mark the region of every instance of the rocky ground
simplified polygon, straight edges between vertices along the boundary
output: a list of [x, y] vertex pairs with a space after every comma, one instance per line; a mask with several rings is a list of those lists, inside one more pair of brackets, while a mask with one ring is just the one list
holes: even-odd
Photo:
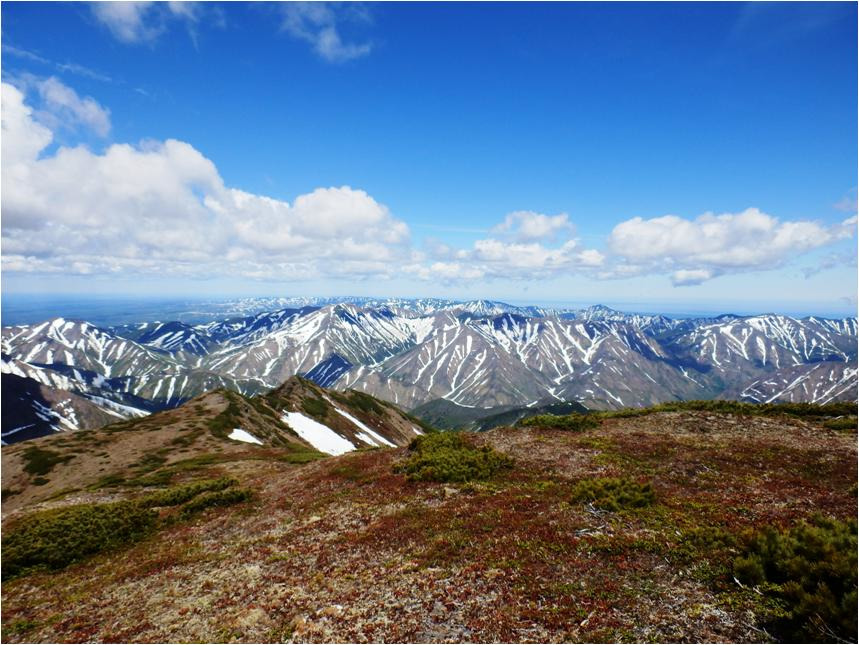
[[[771, 637], [760, 620], [761, 594], [734, 581], [729, 572], [732, 552], [703, 546], [695, 537], [713, 528], [732, 533], [768, 525], [787, 527], [815, 512], [839, 518], [856, 517], [856, 435], [785, 417], [750, 417], [699, 412], [674, 412], [604, 420], [600, 426], [580, 433], [540, 428], [500, 428], [472, 438], [514, 458], [514, 468], [485, 483], [455, 484], [410, 482], [391, 468], [406, 455], [406, 448], [365, 451], [300, 465], [256, 458], [209, 464], [180, 477], [231, 475], [256, 494], [252, 502], [209, 510], [193, 520], [173, 526], [132, 547], [99, 556], [56, 573], [35, 573], [4, 582], [2, 590], [2, 638], [4, 642], [429, 642], [770, 641]], [[657, 502], [648, 508], [609, 512], [572, 500], [571, 491], [580, 479], [619, 476], [652, 483]], [[74, 493], [42, 506], [106, 500], [137, 493], [120, 489]]]

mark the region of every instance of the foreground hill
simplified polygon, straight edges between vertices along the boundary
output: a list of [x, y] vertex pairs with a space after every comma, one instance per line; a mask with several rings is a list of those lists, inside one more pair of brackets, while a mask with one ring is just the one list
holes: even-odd
[[95, 486], [132, 481], [145, 485], [155, 476], [201, 461], [219, 461], [239, 455], [258, 455], [262, 458], [302, 461], [369, 447], [394, 447], [404, 445], [423, 432], [419, 424], [393, 406], [356, 392], [330, 392], [300, 377], [294, 377], [267, 394], [251, 398], [223, 389], [206, 393], [177, 408], [138, 419], [115, 423], [99, 429], [60, 433], [3, 448], [2, 456], [3, 512], [74, 490]]
[[[238, 503], [171, 515], [169, 495], [158, 497], [162, 522], [138, 543], [60, 569], [7, 577], [2, 587], [4, 642], [114, 641], [167, 642], [440, 642], [765, 641], [806, 639], [855, 641], [856, 523], [829, 554], [842, 568], [828, 570], [836, 606], [821, 625], [799, 613], [796, 624], [785, 624], [781, 587], [754, 579], [753, 531], [802, 530], [804, 520], [816, 522], [815, 536], [825, 536], [856, 516], [856, 419], [821, 417], [841, 411], [797, 407], [789, 417], [777, 409], [725, 406], [721, 408], [626, 414], [589, 422], [578, 432], [545, 426], [503, 427], [479, 434], [428, 435], [409, 448], [383, 448], [328, 458], [301, 465], [279, 459], [276, 453], [233, 451], [214, 463], [195, 462], [161, 480], [161, 486], [234, 477]], [[160, 487], [119, 486], [74, 492], [42, 503], [43, 508], [135, 498], [150, 506]], [[4, 573], [16, 532], [38, 524], [27, 508], [8, 515], [3, 525]], [[490, 478], [460, 483], [426, 481], [428, 475], [458, 472]]]

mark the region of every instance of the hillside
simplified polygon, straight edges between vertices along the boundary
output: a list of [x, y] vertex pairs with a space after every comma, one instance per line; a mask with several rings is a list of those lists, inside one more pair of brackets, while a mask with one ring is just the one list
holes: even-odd
[[[803, 519], [820, 523], [819, 536], [837, 524], [813, 516], [845, 520], [856, 518], [856, 419], [835, 408], [767, 408], [703, 405], [605, 416], [580, 432], [540, 426], [503, 427], [478, 434], [429, 435], [415, 448], [381, 448], [296, 465], [271, 448], [237, 446], [209, 464], [202, 459], [173, 471], [168, 485], [232, 476], [242, 492], [236, 504], [170, 515], [172, 506], [158, 509], [165, 521], [140, 541], [53, 572], [35, 572], [3, 581], [3, 642], [111, 641], [208, 642], [436, 642], [769, 641], [775, 639], [855, 640], [856, 618], [797, 626], [778, 617], [776, 588], [749, 579], [751, 531], [801, 529]], [[407, 464], [433, 455], [434, 436], [444, 438], [438, 457], [447, 464], [495, 464], [487, 479], [458, 483], [423, 481]], [[120, 484], [56, 496], [39, 506], [54, 508], [154, 495], [169, 482], [164, 479], [144, 487]], [[19, 527], [34, 525], [27, 518], [32, 506], [9, 513], [4, 502], [4, 550]], [[855, 610], [856, 540], [854, 536], [835, 551], [852, 570], [852, 603]], [[273, 397], [280, 403], [294, 394], [287, 387]], [[47, 447], [58, 436], [34, 441]]]
[[141, 485], [171, 476], [177, 471], [201, 461], [216, 462], [236, 457], [302, 461], [369, 447], [405, 445], [422, 432], [419, 424], [392, 406], [361, 393], [329, 392], [300, 377], [294, 377], [266, 395], [250, 398], [221, 388], [199, 396], [179, 407], [142, 418], [111, 424], [99, 429], [60, 433], [3, 448], [2, 456], [3, 514], [25, 505], [69, 492], [133, 481]]

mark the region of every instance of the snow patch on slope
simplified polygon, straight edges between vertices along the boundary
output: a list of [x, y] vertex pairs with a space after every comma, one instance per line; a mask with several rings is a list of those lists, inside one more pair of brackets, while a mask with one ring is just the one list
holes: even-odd
[[249, 443], [260, 445], [264, 445], [261, 441], [254, 436], [248, 432], [239, 428], [235, 428], [228, 436], [228, 438], [234, 440]]
[[332, 455], [340, 455], [357, 449], [353, 444], [336, 433], [328, 427], [298, 412], [292, 412], [284, 411], [281, 419], [288, 425], [303, 439], [320, 451]]
[[376, 445], [381, 445], [383, 444], [392, 447], [396, 447], [396, 445], [377, 433], [359, 420], [346, 412], [336, 407], [335, 410], [341, 415], [370, 435], [368, 443]]

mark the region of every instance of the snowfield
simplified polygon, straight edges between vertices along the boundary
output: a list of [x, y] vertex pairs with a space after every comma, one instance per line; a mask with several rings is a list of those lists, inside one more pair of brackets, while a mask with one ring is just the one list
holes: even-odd
[[263, 445], [263, 442], [258, 439], [248, 432], [239, 428], [235, 428], [228, 436], [228, 438], [234, 440], [249, 443], [260, 445]]
[[298, 412], [292, 412], [284, 411], [281, 419], [301, 437], [319, 451], [332, 455], [339, 455], [356, 450], [355, 446], [350, 442], [336, 433], [328, 427]]

